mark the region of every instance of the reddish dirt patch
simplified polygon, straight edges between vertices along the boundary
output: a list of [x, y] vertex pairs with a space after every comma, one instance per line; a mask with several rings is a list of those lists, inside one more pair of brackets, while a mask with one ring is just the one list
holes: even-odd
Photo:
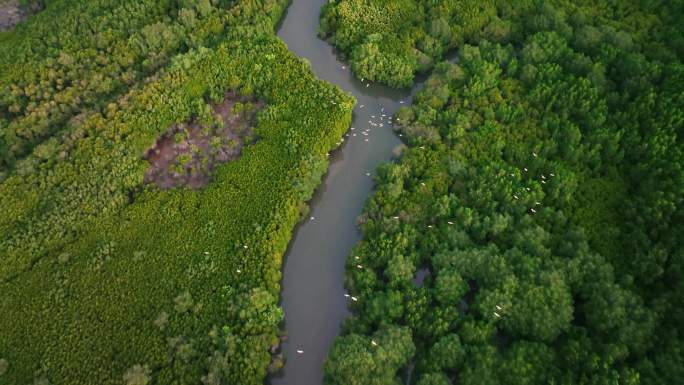
[[0, 0], [0, 32], [12, 29], [31, 14], [35, 13], [41, 10], [43, 7], [42, 1], [33, 1], [27, 9], [21, 7], [18, 0]]
[[26, 14], [23, 10], [19, 5], [18, 1], [14, 0], [9, 0], [5, 2], [0, 0], [0, 31], [3, 31], [11, 29], [24, 19], [26, 18]]
[[244, 145], [253, 143], [255, 139], [252, 128], [256, 114], [263, 107], [263, 103], [228, 92], [223, 101], [210, 105], [216, 121], [209, 124], [194, 119], [188, 123], [175, 124], [163, 135], [159, 138], [154, 146], [148, 150], [145, 157], [151, 163], [144, 180], [148, 183], [153, 183], [163, 189], [185, 186], [195, 189], [205, 186], [209, 182], [216, 165], [239, 158]]

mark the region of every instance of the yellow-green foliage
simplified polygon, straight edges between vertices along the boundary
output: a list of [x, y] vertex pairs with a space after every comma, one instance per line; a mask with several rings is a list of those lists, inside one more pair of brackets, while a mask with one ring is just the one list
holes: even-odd
[[134, 0], [113, 1], [109, 0], [73, 1], [57, 0], [0, 42], [0, 130], [0, 178], [37, 145], [56, 134], [74, 129], [86, 114], [100, 110], [168, 64], [172, 57], [194, 48], [216, 45], [228, 31], [237, 30], [246, 24], [252, 32], [270, 32], [286, 5], [286, 0], [262, 0], [232, 4], [226, 1]]
[[[283, 313], [277, 305], [282, 256], [300, 214], [300, 207], [311, 195], [327, 165], [326, 155], [349, 126], [354, 100], [336, 88], [315, 79], [305, 63], [295, 57], [264, 25], [273, 26], [274, 2], [251, 2], [252, 11], [229, 9], [227, 18], [243, 21], [210, 48], [197, 48], [174, 58], [147, 83], [122, 94], [101, 112], [90, 112], [83, 122], [63, 130], [57, 123], [54, 149], [35, 149], [22, 159], [23, 169], [10, 170], [0, 186], [0, 230], [0, 294], [0, 356], [7, 364], [0, 384], [19, 384], [47, 378], [52, 384], [191, 383], [218, 383], [262, 384], [269, 361], [268, 347], [272, 344]], [[231, 90], [256, 97], [267, 105], [258, 115], [255, 132], [261, 140], [243, 149], [241, 158], [218, 167], [213, 182], [202, 190], [179, 189], [162, 191], [142, 184], [147, 163], [141, 156], [170, 125], [198, 116], [211, 97]], [[252, 23], [265, 17], [269, 24]]]

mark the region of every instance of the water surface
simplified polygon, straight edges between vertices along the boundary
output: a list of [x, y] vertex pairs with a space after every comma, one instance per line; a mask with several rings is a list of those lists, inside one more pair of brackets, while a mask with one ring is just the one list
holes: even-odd
[[310, 62], [312, 71], [320, 78], [335, 84], [357, 98], [353, 122], [342, 146], [331, 155], [331, 164], [327, 174], [312, 200], [310, 216], [296, 230], [285, 258], [281, 296], [289, 338], [282, 348], [287, 360], [285, 367], [279, 375], [269, 380], [272, 385], [322, 385], [323, 363], [343, 321], [349, 314], [344, 286], [345, 260], [353, 246], [361, 237], [356, 226], [356, 220], [372, 190], [374, 172], [377, 166], [392, 158], [392, 150], [401, 143], [392, 130], [389, 119], [401, 106], [410, 104], [410, 90], [399, 91], [361, 81], [353, 76], [347, 64], [338, 60], [332, 46], [317, 37], [320, 9], [326, 0], [293, 0], [277, 32], [292, 52]]

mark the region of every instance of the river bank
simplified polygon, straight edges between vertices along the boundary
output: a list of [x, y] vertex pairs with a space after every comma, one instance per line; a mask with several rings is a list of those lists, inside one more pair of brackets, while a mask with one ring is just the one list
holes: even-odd
[[347, 307], [352, 298], [345, 296], [344, 279], [346, 258], [360, 237], [356, 224], [363, 207], [373, 188], [374, 171], [382, 163], [392, 159], [394, 150], [402, 143], [392, 129], [391, 117], [403, 105], [409, 105], [412, 93], [421, 86], [417, 83], [412, 90], [395, 90], [384, 86], [361, 81], [354, 76], [347, 64], [339, 61], [332, 46], [317, 37], [320, 9], [327, 0], [293, 0], [280, 25], [278, 35], [294, 54], [308, 61], [316, 76], [334, 84], [353, 95], [357, 100], [352, 124], [340, 148], [331, 154], [331, 162], [327, 175], [310, 203], [311, 210], [308, 218], [297, 229], [289, 247], [284, 264], [281, 298], [288, 338], [281, 348], [286, 360], [284, 369], [268, 381], [273, 385], [321, 385], [323, 378], [323, 364], [331, 346], [349, 312]]

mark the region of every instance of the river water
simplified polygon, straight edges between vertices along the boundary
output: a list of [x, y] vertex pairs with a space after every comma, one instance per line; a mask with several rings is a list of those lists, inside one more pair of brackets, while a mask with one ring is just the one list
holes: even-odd
[[320, 9], [326, 0], [293, 0], [278, 30], [278, 35], [293, 53], [309, 61], [312, 70], [319, 78], [335, 84], [357, 98], [352, 126], [342, 146], [331, 154], [331, 163], [327, 174], [310, 203], [311, 213], [296, 230], [285, 258], [281, 298], [289, 338], [282, 346], [286, 359], [285, 368], [269, 381], [273, 385], [322, 385], [324, 362], [335, 338], [339, 334], [342, 321], [349, 315], [344, 285], [345, 261], [355, 243], [362, 239], [355, 223], [373, 189], [373, 176], [378, 165], [392, 158], [392, 150], [401, 143], [389, 124], [389, 119], [401, 106], [410, 104], [411, 91], [399, 91], [375, 84], [368, 85], [353, 76], [347, 64], [338, 60], [332, 46], [317, 37]]

